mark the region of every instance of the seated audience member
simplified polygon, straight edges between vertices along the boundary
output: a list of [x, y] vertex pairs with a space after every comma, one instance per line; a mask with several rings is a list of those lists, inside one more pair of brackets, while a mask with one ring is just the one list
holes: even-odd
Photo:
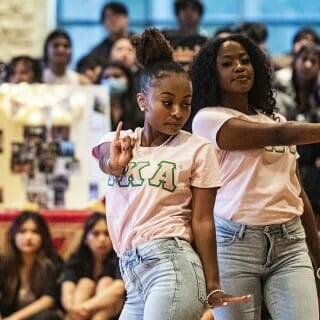
[[1, 61], [0, 62], [0, 84], [3, 84], [1, 83], [6, 82], [7, 68], [6, 63], [5, 63]]
[[72, 44], [71, 39], [67, 32], [60, 30], [53, 30], [47, 37], [44, 46], [44, 54], [43, 56], [44, 68], [42, 76], [42, 82], [50, 84], [71, 84], [75, 85], [80, 84], [90, 84], [89, 79], [83, 75], [76, 72], [68, 67], [71, 60], [72, 52]]
[[245, 22], [238, 25], [234, 28], [234, 33], [239, 33], [243, 34], [247, 36], [256, 43], [259, 47], [261, 49], [266, 53], [268, 54], [268, 50], [266, 44], [268, 36], [268, 32], [267, 27], [265, 24], [258, 22]]
[[293, 56], [298, 52], [303, 45], [310, 43], [312, 43], [316, 45], [320, 45], [320, 40], [319, 36], [315, 30], [311, 28], [305, 27], [301, 27], [303, 28], [298, 29], [296, 33], [294, 34], [292, 42], [291, 51], [290, 53], [285, 54], [281, 55], [277, 55], [272, 57], [275, 68], [275, 70], [285, 69], [290, 68], [293, 60]]
[[123, 4], [119, 2], [112, 2], [114, 1], [104, 4], [101, 13], [101, 21], [108, 35], [105, 39], [90, 51], [89, 56], [95, 58], [101, 66], [105, 65], [109, 60], [109, 56], [112, 45], [115, 40], [121, 37], [128, 37], [133, 34], [128, 29], [129, 20], [127, 7]]
[[201, 36], [195, 36], [183, 37], [180, 39], [176, 39], [175, 43], [173, 46], [174, 51], [173, 52], [173, 60], [181, 64], [186, 71], [189, 71], [191, 62], [194, 57], [199, 51], [201, 47], [205, 42], [206, 44], [207, 39]]
[[23, 82], [31, 84], [32, 83], [41, 83], [41, 74], [42, 70], [41, 65], [39, 61], [30, 57], [31, 56], [23, 55], [21, 56], [17, 56], [12, 59], [7, 66], [7, 70], [6, 79], [7, 82], [17, 84]]
[[58, 307], [59, 295], [58, 278], [62, 264], [62, 259], [55, 250], [49, 231], [48, 227], [44, 219], [39, 213], [30, 211], [24, 211], [13, 221], [8, 233], [8, 238], [7, 249], [0, 258], [0, 312], [3, 320], [20, 319], [45, 320], [62, 320], [62, 313]]
[[225, 27], [221, 27], [217, 29], [216, 30], [213, 35], [213, 38], [221, 38], [226, 37], [234, 33], [234, 32], [233, 28], [228, 26], [223, 26]]
[[135, 48], [133, 46], [130, 40], [130, 38], [126, 37], [121, 37], [114, 41], [114, 42], [111, 48], [110, 53], [109, 62], [120, 62], [122, 63], [129, 68], [133, 73], [137, 73], [138, 72], [136, 56]]
[[86, 76], [92, 84], [98, 84], [100, 79], [101, 73], [102, 68], [97, 59], [96, 59], [92, 56], [86, 56], [82, 57], [78, 62], [76, 66], [77, 73], [78, 72]]
[[[307, 43], [301, 47], [294, 56], [291, 68], [278, 70], [275, 74], [273, 87], [277, 90], [276, 100], [277, 106], [282, 114], [284, 114], [289, 121], [300, 121], [316, 123], [320, 123], [320, 116], [319, 112], [320, 106], [320, 96], [318, 79], [320, 74], [320, 50], [313, 43]], [[314, 212], [320, 213], [320, 143], [316, 143], [297, 146], [298, 152], [300, 156], [298, 161], [302, 183], [307, 194], [311, 202]]]
[[174, 41], [175, 38], [179, 38], [187, 36], [201, 35], [206, 38], [207, 36], [204, 32], [200, 30], [200, 24], [204, 11], [204, 7], [201, 1], [197, 0], [176, 0], [174, 3], [174, 11], [177, 22], [177, 28], [175, 29], [164, 30], [162, 31], [165, 36], [170, 42], [173, 46], [175, 44]]
[[144, 114], [139, 108], [136, 97], [137, 91], [137, 83], [133, 74], [129, 68], [119, 61], [115, 61], [106, 65], [101, 74], [100, 84], [106, 86], [110, 93], [111, 127], [114, 131], [119, 121], [123, 121], [124, 129], [133, 129], [139, 126], [143, 126]]
[[117, 256], [113, 250], [111, 240], [109, 236], [105, 215], [99, 212], [95, 212], [87, 218], [84, 224], [82, 238], [78, 248], [65, 263], [61, 276], [62, 290], [61, 302], [66, 312], [65, 320], [83, 320], [87, 319], [96, 320], [107, 320], [116, 317], [121, 311], [123, 306], [125, 289], [120, 273]]

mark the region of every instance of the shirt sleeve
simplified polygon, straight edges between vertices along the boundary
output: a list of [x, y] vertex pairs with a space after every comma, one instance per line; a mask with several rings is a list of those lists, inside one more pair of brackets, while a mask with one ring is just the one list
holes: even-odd
[[78, 280], [82, 277], [82, 272], [83, 268], [82, 267], [84, 263], [85, 262], [81, 262], [81, 260], [79, 256], [75, 253], [71, 255], [71, 256], [64, 264], [61, 275], [60, 279], [60, 283], [61, 283], [65, 281], [70, 281], [77, 284]]
[[210, 140], [215, 148], [220, 151], [217, 141], [217, 135], [220, 129], [225, 122], [230, 119], [234, 117], [234, 115], [219, 111], [215, 110], [215, 107], [206, 108], [199, 111], [194, 118], [192, 124], [192, 129], [193, 133], [197, 134], [206, 138]]
[[218, 159], [213, 147], [210, 141], [206, 142], [198, 151], [195, 156], [193, 168], [192, 172], [191, 185], [195, 187], [204, 188], [212, 188], [221, 186]]
[[106, 134], [100, 139], [100, 140], [97, 145], [95, 145], [92, 149], [92, 156], [97, 159], [99, 159], [99, 148], [103, 143], [110, 142], [113, 140], [115, 133], [116, 132], [110, 132]]

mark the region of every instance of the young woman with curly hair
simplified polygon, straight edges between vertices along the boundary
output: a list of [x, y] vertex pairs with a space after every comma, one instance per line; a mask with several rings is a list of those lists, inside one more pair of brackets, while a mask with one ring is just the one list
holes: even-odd
[[300, 183], [297, 167], [298, 154], [295, 145], [320, 142], [320, 125], [295, 122], [287, 122], [285, 118], [276, 112], [271, 83], [271, 69], [267, 57], [255, 44], [243, 35], [234, 35], [224, 38], [210, 41], [201, 49], [192, 66], [191, 73], [194, 92], [192, 101], [194, 115], [192, 125], [193, 132], [208, 138], [212, 142], [219, 160], [221, 171], [221, 188], [218, 190], [214, 209], [221, 288], [237, 296], [250, 291], [254, 298], [243, 303], [214, 309], [214, 316], [219, 319], [261, 320], [261, 304], [265, 304], [273, 320], [281, 320], [318, 319], [318, 306], [315, 280], [307, 243], [315, 266], [320, 268], [320, 251], [319, 240], [310, 203]]

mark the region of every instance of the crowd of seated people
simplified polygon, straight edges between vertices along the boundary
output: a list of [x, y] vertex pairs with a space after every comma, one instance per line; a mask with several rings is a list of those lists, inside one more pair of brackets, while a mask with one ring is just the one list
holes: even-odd
[[107, 226], [105, 214], [100, 212], [92, 212], [83, 223], [82, 237], [75, 251], [67, 257], [63, 258], [55, 248], [49, 226], [44, 218], [38, 211], [22, 211], [12, 222], [7, 230], [6, 241], [3, 252], [0, 252], [0, 315], [2, 320], [21, 319], [44, 320], [99, 320], [118, 319], [124, 302], [125, 290], [118, 264], [118, 259], [113, 249]]

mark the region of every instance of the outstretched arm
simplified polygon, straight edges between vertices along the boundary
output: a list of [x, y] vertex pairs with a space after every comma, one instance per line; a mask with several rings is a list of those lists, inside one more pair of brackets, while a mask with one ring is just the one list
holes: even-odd
[[242, 150], [260, 148], [267, 146], [288, 145], [295, 145], [308, 144], [320, 142], [320, 124], [299, 122], [295, 121], [275, 123], [267, 123], [253, 122], [236, 118], [231, 118], [224, 123], [217, 134], [217, 141], [220, 148], [226, 150]]
[[[192, 192], [192, 224], [195, 246], [202, 262], [206, 279], [207, 292], [208, 294], [213, 291], [220, 288], [216, 243], [216, 236], [213, 215], [213, 208], [217, 190], [216, 188], [206, 189], [193, 187]], [[219, 306], [245, 301], [251, 298], [251, 295], [246, 296], [236, 297], [223, 293], [218, 290], [215, 294], [211, 295], [208, 302], [214, 307]]]

